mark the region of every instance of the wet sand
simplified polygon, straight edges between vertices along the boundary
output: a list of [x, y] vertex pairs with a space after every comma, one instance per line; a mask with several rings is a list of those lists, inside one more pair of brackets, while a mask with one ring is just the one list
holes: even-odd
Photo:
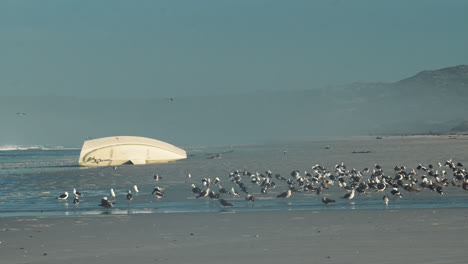
[[305, 211], [193, 213], [124, 215], [103, 215], [88, 217], [9, 217], [0, 219], [0, 249], [1, 263], [209, 263], [414, 263], [466, 263], [466, 251], [468, 231], [468, 209], [423, 209], [419, 210], [356, 210], [334, 211]]

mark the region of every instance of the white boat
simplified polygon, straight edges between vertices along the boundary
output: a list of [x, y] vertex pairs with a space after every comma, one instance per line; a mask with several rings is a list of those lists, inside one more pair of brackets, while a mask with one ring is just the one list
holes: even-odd
[[154, 139], [142, 137], [126, 136], [115, 136], [88, 140], [84, 142], [81, 151], [78, 164], [85, 167], [112, 166], [116, 166], [126, 164], [132, 164], [136, 165], [145, 164], [162, 163], [174, 161], [187, 158], [186, 151], [168, 143]]

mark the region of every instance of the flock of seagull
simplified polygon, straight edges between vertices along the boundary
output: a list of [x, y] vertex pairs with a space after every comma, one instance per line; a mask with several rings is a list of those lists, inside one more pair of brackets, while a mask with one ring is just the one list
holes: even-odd
[[[109, 192], [109, 196], [113, 198], [112, 199], [111, 201], [107, 196], [102, 197], [101, 202], [99, 205], [105, 208], [112, 208], [113, 206], [113, 201], [115, 201], [116, 195], [116, 194], [113, 188], [110, 188]], [[72, 192], [75, 197], [73, 201], [73, 204], [78, 205], [80, 202], [80, 197], [82, 197], [82, 193], [76, 190], [74, 187]], [[64, 192], [64, 193], [57, 197], [55, 198], [58, 200], [66, 200], [70, 197], [68, 192]], [[133, 195], [131, 190], [128, 190], [126, 197], [129, 201], [133, 200]], [[137, 185], [133, 185], [133, 190], [137, 193], [140, 191]], [[155, 193], [155, 191], [153, 191], [153, 196], [154, 194], [157, 198], [158, 197]], [[162, 198], [163, 194], [161, 197]]]
[[[376, 163], [372, 169], [367, 168], [360, 170], [349, 168], [343, 163], [337, 164], [330, 170], [319, 164], [312, 166], [310, 172], [306, 171], [302, 173], [298, 170], [293, 170], [287, 178], [268, 170], [263, 173], [241, 170], [236, 170], [229, 173], [227, 185], [218, 177], [212, 178], [203, 178], [198, 185], [192, 180], [192, 175], [188, 172], [187, 177], [194, 199], [201, 199], [205, 197], [219, 201], [222, 207], [233, 206], [233, 204], [227, 200], [229, 195], [233, 199], [240, 198], [242, 194], [248, 203], [253, 203], [257, 199], [254, 194], [258, 197], [271, 197], [270, 192], [278, 199], [287, 199], [298, 193], [315, 193], [326, 206], [337, 202], [323, 193], [332, 188], [338, 188], [344, 193], [340, 198], [346, 200], [353, 200], [357, 194], [381, 193], [384, 205], [388, 205], [391, 199], [399, 199], [403, 198], [402, 192], [409, 193], [418, 193], [424, 190], [435, 192], [439, 195], [444, 195], [444, 188], [450, 185], [468, 191], [468, 172], [460, 162], [455, 163], [451, 159], [441, 163], [424, 165], [420, 164], [415, 168], [408, 169], [404, 166], [395, 166], [390, 174], [386, 174], [381, 166]], [[102, 198], [99, 206], [106, 208], [112, 208], [116, 195], [114, 189], [110, 188], [109, 195], [111, 199], [106, 196]], [[151, 193], [157, 200], [165, 197], [164, 188], [156, 185]], [[75, 197], [72, 203], [79, 204], [82, 194], [74, 188], [72, 193]], [[126, 197], [129, 202], [134, 199], [132, 191], [128, 190]], [[70, 195], [66, 192], [56, 198], [60, 200], [66, 200]], [[163, 178], [157, 174], [152, 177], [157, 182]], [[135, 184], [132, 189], [136, 193], [141, 192]], [[279, 187], [284, 191], [278, 192], [272, 191]], [[232, 186], [226, 190], [221, 184]]]

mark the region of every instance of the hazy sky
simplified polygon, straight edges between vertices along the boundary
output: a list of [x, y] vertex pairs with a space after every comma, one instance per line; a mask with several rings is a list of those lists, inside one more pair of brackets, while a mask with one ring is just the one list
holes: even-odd
[[396, 81], [426, 69], [435, 69], [467, 63], [468, 55], [468, 0], [379, 1], [375, 0], [359, 1], [210, 0], [130, 1], [106, 0], [43, 0], [39, 1], [5, 0], [0, 2], [0, 47], [2, 54], [0, 61], [0, 86], [2, 95], [46, 95], [104, 97], [111, 95], [122, 97], [136, 96], [147, 97], [159, 97], [262, 90], [293, 90], [364, 81]]

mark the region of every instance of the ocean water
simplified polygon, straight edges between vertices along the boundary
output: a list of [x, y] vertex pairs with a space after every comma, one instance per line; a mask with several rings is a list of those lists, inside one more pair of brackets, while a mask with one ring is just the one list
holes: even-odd
[[[280, 142], [258, 145], [216, 146], [196, 146], [184, 147], [190, 156], [186, 159], [171, 163], [134, 166], [130, 165], [98, 168], [81, 168], [77, 166], [80, 149], [75, 149], [7, 146], [0, 149], [0, 217], [25, 216], [66, 216], [112, 214], [170, 213], [187, 212], [218, 212], [312, 210], [379, 210], [433, 208], [468, 208], [468, 192], [451, 185], [444, 187], [444, 196], [426, 189], [418, 193], [409, 193], [401, 189], [402, 199], [391, 197], [389, 205], [385, 206], [381, 197], [389, 192], [390, 188], [383, 192], [371, 190], [364, 194], [357, 194], [353, 200], [341, 199], [346, 191], [334, 184], [317, 196], [315, 192], [294, 192], [289, 199], [275, 198], [278, 194], [287, 190], [287, 184], [272, 177], [277, 186], [266, 194], [262, 194], [258, 185], [251, 183], [248, 176], [241, 177], [250, 193], [257, 198], [252, 204], [245, 201], [243, 192], [238, 199], [229, 194], [221, 195], [235, 206], [224, 208], [218, 201], [204, 197], [197, 199], [191, 191], [191, 183], [201, 187], [201, 178], [219, 178], [221, 186], [228, 190], [234, 187], [240, 192], [239, 188], [229, 180], [229, 173], [236, 170], [263, 173], [268, 170], [287, 178], [291, 178], [291, 171], [298, 170], [303, 176], [314, 164], [320, 164], [333, 173], [336, 164], [344, 163], [348, 169], [355, 168], [359, 170], [366, 168], [373, 169], [376, 163], [383, 167], [385, 175], [394, 176], [394, 165], [416, 168], [417, 164], [433, 164], [440, 173], [448, 168], [436, 165], [450, 159], [455, 162], [468, 163], [468, 138], [435, 137], [391, 137], [379, 139], [369, 137], [308, 142]], [[103, 196], [109, 196], [110, 187], [114, 189], [117, 195], [112, 209], [104, 209], [98, 205]], [[158, 199], [150, 194], [155, 186], [165, 187], [165, 197]], [[134, 194], [134, 201], [126, 201], [126, 194], [136, 183], [141, 191]], [[73, 204], [73, 187], [83, 194], [78, 205]], [[324, 195], [337, 201], [331, 205], [324, 205], [320, 199]], [[55, 198], [66, 191], [71, 194], [67, 201], [60, 201]], [[163, 178], [157, 182], [152, 177], [157, 174]], [[219, 187], [212, 184], [210, 188], [216, 191]], [[418, 171], [417, 177], [423, 175], [424, 171]], [[186, 177], [189, 172], [193, 178]], [[449, 171], [447, 178], [452, 177]]]

